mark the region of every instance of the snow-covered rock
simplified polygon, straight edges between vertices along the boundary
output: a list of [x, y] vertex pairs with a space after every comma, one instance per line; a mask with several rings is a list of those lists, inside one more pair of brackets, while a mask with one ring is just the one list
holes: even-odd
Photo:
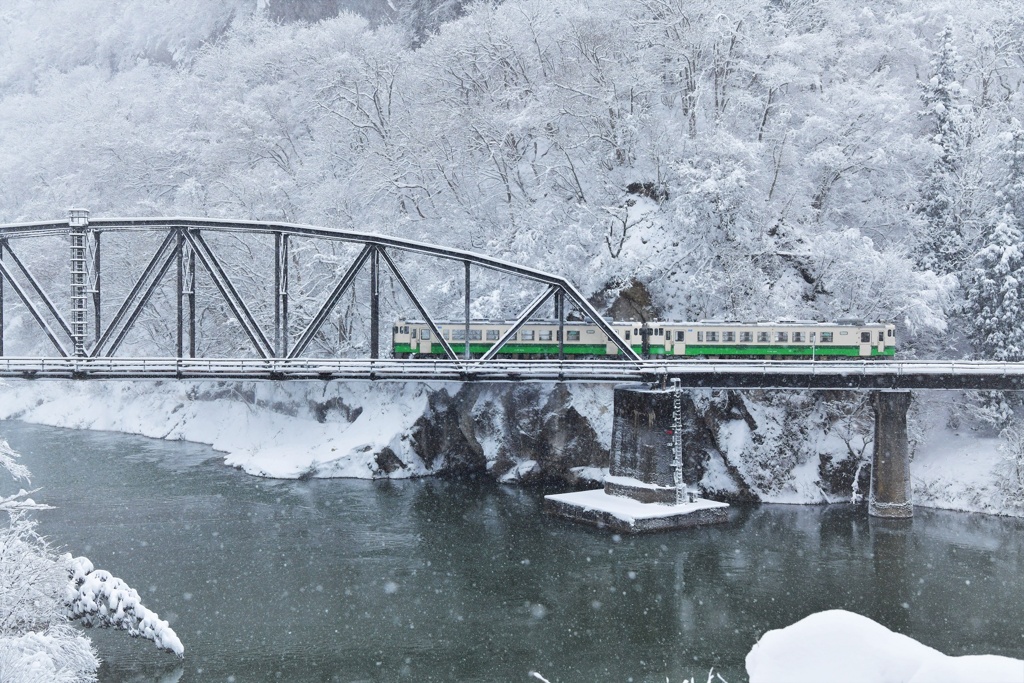
[[1016, 683], [1024, 680], [1024, 661], [995, 655], [948, 656], [913, 639], [894, 632], [866, 617], [843, 610], [833, 610], [813, 614], [786, 628], [767, 632], [745, 658], [750, 683], [866, 683]]

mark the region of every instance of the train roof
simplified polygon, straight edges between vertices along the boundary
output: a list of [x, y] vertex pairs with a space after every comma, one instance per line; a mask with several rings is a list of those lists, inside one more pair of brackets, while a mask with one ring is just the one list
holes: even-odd
[[[814, 326], [823, 327], [846, 326], [867, 327], [884, 326], [892, 324], [882, 321], [868, 322], [861, 319], [844, 318], [832, 321], [798, 320], [794, 319], [746, 321], [732, 320], [717, 320], [707, 319], [696, 321], [683, 321], [659, 320], [649, 321], [647, 325], [666, 326], [724, 326], [733, 325], [758, 327], [789, 326]], [[507, 325], [515, 322], [511, 320], [481, 319], [474, 319], [469, 322], [473, 325], [487, 324], [498, 325]], [[527, 320], [524, 324], [559, 325], [558, 319]], [[438, 320], [434, 324], [448, 326], [453, 325], [464, 326], [465, 322], [461, 320]], [[635, 326], [644, 324], [638, 321], [609, 321], [609, 324], [619, 326]], [[566, 320], [563, 324], [567, 326], [594, 324], [589, 320]], [[403, 319], [398, 321], [403, 324], [425, 325], [426, 321], [419, 319]]]

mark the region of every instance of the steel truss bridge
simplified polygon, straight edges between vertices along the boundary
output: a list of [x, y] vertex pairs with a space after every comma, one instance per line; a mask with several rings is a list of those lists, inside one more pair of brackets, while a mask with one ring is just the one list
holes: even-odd
[[[680, 382], [681, 387], [898, 390], [938, 389], [1024, 390], [1024, 363], [920, 361], [801, 361], [641, 360], [572, 284], [559, 276], [471, 252], [380, 235], [284, 223], [186, 218], [91, 218], [86, 210], [74, 209], [67, 220], [0, 225], [0, 378], [51, 379], [178, 379], [468, 381]], [[470, 338], [473, 269], [517, 278], [540, 292], [517, 313], [507, 331], [481, 358], [471, 359], [467, 342], [461, 357], [453, 350], [399, 265], [401, 254], [413, 254], [462, 267], [461, 319], [466, 321], [464, 340]], [[569, 308], [594, 321], [621, 350], [622, 361], [566, 360], [559, 342], [557, 360], [509, 360], [496, 358], [497, 353], [548, 301], [554, 303], [554, 319], [563, 326]], [[427, 324], [447, 356], [442, 360], [384, 358], [381, 352], [381, 281], [385, 272]], [[311, 357], [310, 348], [345, 295], [354, 296], [357, 276], [367, 270], [369, 285], [360, 301], [368, 307], [369, 338], [367, 358]], [[290, 292], [304, 265], [290, 251], [297, 238], [355, 246], [350, 261], [332, 263], [324, 294], [296, 326]], [[248, 357], [226, 357], [197, 354], [197, 276], [205, 275], [247, 343]], [[230, 266], [210, 241], [223, 235], [256, 236], [273, 241], [273, 262], [264, 279], [270, 302], [243, 296]], [[164, 316], [175, 354], [139, 354], [137, 345], [124, 355], [118, 354], [156, 292], [172, 283], [174, 292]], [[53, 356], [12, 356], [5, 353], [5, 288], [9, 288], [55, 349]], [[155, 246], [111, 264], [100, 257], [103, 236], [146, 233]], [[66, 251], [57, 270], [50, 252], [46, 279], [38, 277], [22, 254], [40, 240], [58, 238]], [[128, 284], [109, 303], [103, 285], [111, 275]]]
[[[381, 283], [384, 270], [427, 324], [449, 360], [459, 359], [399, 266], [397, 254], [413, 254], [462, 265], [464, 283], [462, 317], [466, 321], [465, 340], [470, 338], [473, 269], [513, 276], [540, 292], [513, 320], [511, 327], [480, 360], [489, 361], [548, 301], [553, 301], [558, 326], [564, 326], [568, 305], [595, 321], [630, 361], [640, 359], [568, 280], [545, 272], [471, 252], [380, 235], [284, 223], [184, 218], [124, 218], [90, 219], [88, 210], [72, 209], [66, 221], [0, 225], [0, 357], [5, 357], [3, 287], [10, 287], [49, 340], [58, 358], [77, 359], [81, 368], [123, 366], [122, 376], [130, 376], [129, 366], [137, 368], [138, 376], [150, 376], [149, 365], [119, 363], [118, 351], [170, 271], [174, 269], [174, 322], [176, 359], [197, 359], [196, 276], [207, 276], [248, 341], [252, 357], [262, 360], [297, 361], [305, 356], [344, 296], [352, 291], [360, 271], [369, 270], [369, 286], [364, 299], [369, 308], [369, 360], [381, 359]], [[299, 266], [289, 247], [298, 238], [360, 247], [350, 262], [333, 267], [326, 297], [298, 329], [293, 329], [289, 288], [305, 274], [288, 272]], [[273, 239], [273, 265], [260, 284], [272, 283], [271, 301], [253, 302], [242, 294], [226, 262], [211, 244], [210, 235], [259, 236]], [[102, 287], [112, 273], [101, 257], [101, 238], [128, 233], [145, 233], [159, 237], [159, 244], [152, 253], [139, 254], [139, 262], [146, 263], [108, 320], [102, 318], [109, 306]], [[66, 234], [68, 254], [63, 275], [43, 281], [18, 256], [24, 244]], [[217, 359], [204, 376], [247, 374], [246, 359]], [[272, 309], [271, 320], [258, 321], [254, 302], [264, 311]], [[53, 290], [65, 287], [69, 295], [54, 297]], [[36, 359], [40, 372], [49, 359]], [[464, 361], [470, 358], [469, 344], [465, 342]], [[565, 357], [559, 342], [558, 357]]]

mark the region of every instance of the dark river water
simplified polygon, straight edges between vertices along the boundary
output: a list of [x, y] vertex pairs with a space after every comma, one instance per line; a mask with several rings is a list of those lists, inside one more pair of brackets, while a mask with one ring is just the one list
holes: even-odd
[[[1024, 521], [919, 509], [911, 524], [892, 526], [868, 518], [863, 507], [764, 506], [734, 508], [728, 525], [638, 537], [623, 537], [542, 515], [540, 494], [476, 481], [276, 481], [256, 478], [223, 466], [211, 448], [107, 433], [64, 430], [5, 422], [0, 432], [23, 457], [41, 491], [35, 497], [58, 508], [37, 514], [43, 531], [73, 554], [83, 554], [137, 588], [149, 607], [170, 621], [187, 648], [184, 662], [115, 631], [90, 631], [104, 661], [101, 682], [309, 681], [534, 681], [532, 670], [555, 682], [705, 680], [712, 666], [730, 683], [745, 680], [744, 657], [761, 634], [821, 610], [844, 607], [950, 654], [1000, 654], [1024, 659]], [[0, 494], [16, 487], [5, 479]]]

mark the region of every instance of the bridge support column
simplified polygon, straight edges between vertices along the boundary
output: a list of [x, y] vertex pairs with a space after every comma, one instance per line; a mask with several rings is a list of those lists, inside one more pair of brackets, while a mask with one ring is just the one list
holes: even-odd
[[[674, 391], [634, 384], [617, 386], [614, 390], [614, 411], [612, 438], [612, 464], [603, 490], [546, 496], [547, 511], [569, 518], [628, 532], [655, 531], [699, 526], [728, 521], [727, 504], [697, 498], [691, 502], [677, 503], [673, 449]], [[680, 414], [682, 450], [682, 480], [687, 488], [693, 490], [701, 477], [702, 467], [695, 455], [698, 451], [693, 441], [697, 417], [691, 403]]]
[[872, 396], [875, 413], [875, 424], [874, 447], [868, 515], [887, 518], [911, 518], [913, 514], [910, 473], [909, 448], [907, 430], [907, 413], [911, 400], [911, 391], [875, 391]]

